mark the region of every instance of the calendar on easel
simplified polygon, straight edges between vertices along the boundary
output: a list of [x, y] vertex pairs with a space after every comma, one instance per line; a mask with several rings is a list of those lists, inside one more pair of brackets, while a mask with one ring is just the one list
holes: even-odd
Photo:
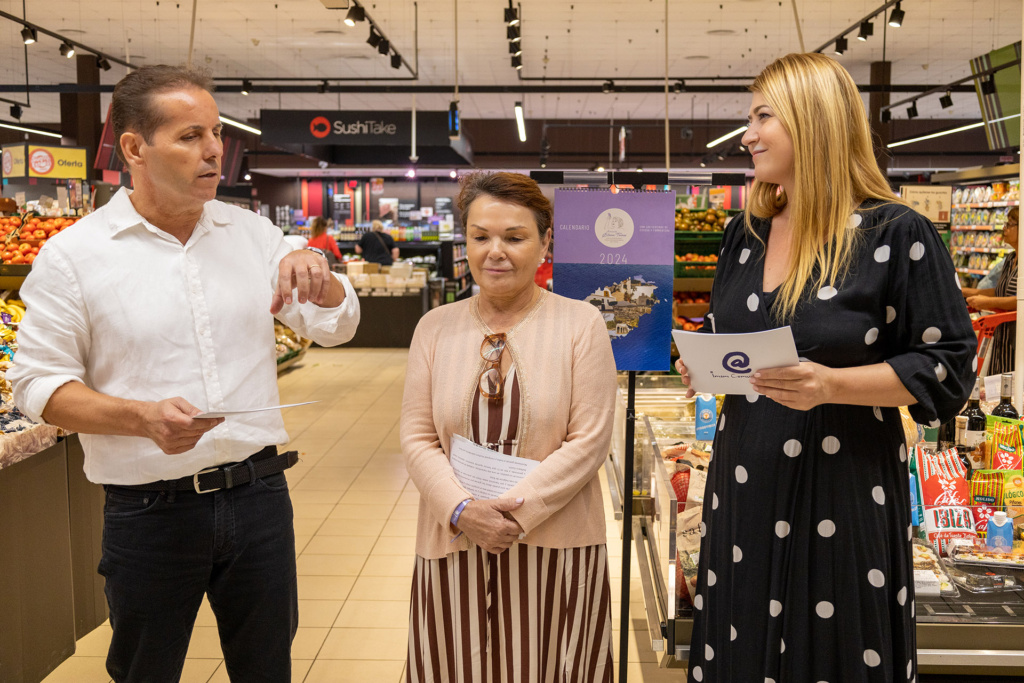
[[617, 368], [621, 371], [666, 371], [670, 369], [670, 348], [668, 342], [672, 325], [675, 191], [639, 191], [579, 188], [556, 190], [554, 206], [554, 257], [553, 286], [556, 293], [593, 304], [602, 314], [611, 340]]

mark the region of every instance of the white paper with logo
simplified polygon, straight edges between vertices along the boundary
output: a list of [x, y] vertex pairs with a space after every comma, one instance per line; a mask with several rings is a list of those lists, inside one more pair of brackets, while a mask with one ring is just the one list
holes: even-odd
[[481, 500], [499, 498], [541, 464], [537, 461], [503, 454], [479, 445], [459, 435], [453, 435], [451, 442], [450, 461], [456, 476], [462, 486], [476, 498]]
[[794, 366], [800, 364], [791, 328], [786, 326], [781, 328], [761, 332], [742, 334], [712, 334], [674, 330], [672, 334], [681, 358], [688, 369], [692, 387], [699, 393], [757, 395], [750, 383], [751, 376], [758, 370]]

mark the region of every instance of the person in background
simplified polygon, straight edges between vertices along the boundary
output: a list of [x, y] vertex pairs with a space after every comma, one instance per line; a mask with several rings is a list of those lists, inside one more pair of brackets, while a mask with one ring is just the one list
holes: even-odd
[[214, 200], [223, 164], [222, 126], [208, 73], [160, 64], [131, 71], [114, 88], [111, 111], [117, 154], [131, 172], [134, 190], [120, 189], [110, 202], [46, 243], [21, 291], [28, 310], [19, 328], [19, 347], [9, 374], [18, 408], [33, 419], [80, 433], [88, 480], [104, 485], [106, 495], [99, 574], [104, 575], [112, 632], [105, 668], [116, 683], [179, 681], [197, 614], [205, 594], [215, 615], [228, 675], [233, 681], [282, 683], [291, 679], [291, 645], [299, 622], [293, 512], [284, 471], [298, 460], [295, 452], [278, 454], [276, 446], [288, 441], [280, 411], [207, 419], [199, 414], [279, 405], [273, 318], [325, 346], [351, 340], [359, 320], [359, 301], [345, 276], [331, 274], [323, 256], [306, 249], [293, 250], [268, 218]]
[[535, 283], [540, 287], [551, 290], [553, 274], [553, 244], [548, 249], [544, 258], [537, 270], [535, 277]]
[[[1017, 279], [1018, 265], [1016, 248], [1018, 244], [1019, 228], [1019, 207], [1012, 207], [1008, 213], [1007, 220], [1002, 232], [1002, 242], [1012, 250], [1003, 260], [1003, 266], [994, 289], [977, 289], [963, 288], [963, 295], [968, 305], [975, 309], [999, 312], [1017, 311]], [[989, 376], [1015, 371], [1016, 322], [1006, 322], [995, 328], [990, 355]]]
[[366, 261], [378, 263], [385, 266], [389, 266], [399, 258], [399, 250], [395, 245], [394, 239], [388, 234], [384, 232], [383, 223], [379, 220], [374, 220], [371, 225], [372, 229], [363, 234], [359, 242], [355, 247], [356, 253], [362, 255]]
[[[911, 681], [917, 674], [908, 454], [898, 406], [907, 405], [916, 422], [937, 425], [959, 413], [972, 389], [977, 368], [976, 341], [948, 251], [931, 223], [896, 198], [875, 160], [863, 100], [850, 74], [830, 56], [812, 53], [787, 55], [768, 65], [755, 80], [744, 144], [752, 155], [755, 177], [745, 215], [736, 217], [726, 228], [703, 333], [753, 333], [789, 325], [802, 363], [774, 369], [750, 368], [751, 395], [727, 395], [717, 427], [700, 525], [701, 542], [688, 677], [692, 683]], [[688, 386], [693, 369], [683, 357], [676, 366]]]
[[[403, 453], [412, 479], [420, 493], [406, 672], [407, 682], [503, 681], [612, 683], [613, 678], [611, 642], [611, 602], [603, 502], [598, 472], [608, 455], [616, 389], [615, 363], [604, 319], [594, 306], [546, 292], [533, 279], [551, 241], [552, 206], [533, 179], [513, 173], [478, 173], [466, 177], [457, 203], [466, 223], [468, 262], [480, 295], [431, 310], [418, 323], [410, 349], [400, 429]], [[507, 455], [539, 461], [537, 467], [498, 499], [477, 500], [457, 477], [449, 458], [456, 436]]]
[[332, 236], [327, 233], [328, 222], [322, 217], [319, 216], [312, 219], [311, 226], [311, 236], [307, 244], [307, 248], [314, 248], [320, 250], [327, 259], [330, 265], [341, 261], [342, 257], [336, 241]]

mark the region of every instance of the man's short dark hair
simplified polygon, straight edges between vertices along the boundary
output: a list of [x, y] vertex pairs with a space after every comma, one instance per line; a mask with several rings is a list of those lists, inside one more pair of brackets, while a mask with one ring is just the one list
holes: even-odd
[[130, 131], [140, 134], [147, 143], [151, 143], [153, 134], [165, 121], [164, 114], [152, 104], [153, 95], [170, 91], [194, 88], [213, 93], [213, 79], [206, 70], [182, 66], [155, 65], [142, 67], [125, 76], [114, 88], [111, 111], [115, 149], [119, 158], [127, 165], [120, 142], [123, 133]]

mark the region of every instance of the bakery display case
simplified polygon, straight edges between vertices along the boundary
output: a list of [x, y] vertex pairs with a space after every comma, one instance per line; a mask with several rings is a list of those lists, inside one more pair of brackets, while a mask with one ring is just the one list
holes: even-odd
[[[648, 628], [646, 634], [637, 631], [637, 638], [647, 638], [662, 667], [685, 667], [688, 658], [693, 614], [692, 602], [700, 545], [699, 523], [703, 509], [703, 495], [710, 445], [695, 441], [695, 399], [687, 399], [677, 376], [638, 376], [636, 381], [635, 410], [634, 471], [622, 472], [625, 450], [626, 378], [620, 378], [620, 390], [608, 477], [616, 509], [632, 529], [633, 551], [637, 556]], [[995, 675], [1018, 681], [1024, 674], [1024, 568], [1010, 560], [998, 567], [984, 564], [985, 556], [969, 547], [940, 558], [925, 541], [914, 541], [918, 665], [921, 673], [964, 675]], [[630, 515], [621, 510], [623, 486], [633, 485], [634, 501]]]

